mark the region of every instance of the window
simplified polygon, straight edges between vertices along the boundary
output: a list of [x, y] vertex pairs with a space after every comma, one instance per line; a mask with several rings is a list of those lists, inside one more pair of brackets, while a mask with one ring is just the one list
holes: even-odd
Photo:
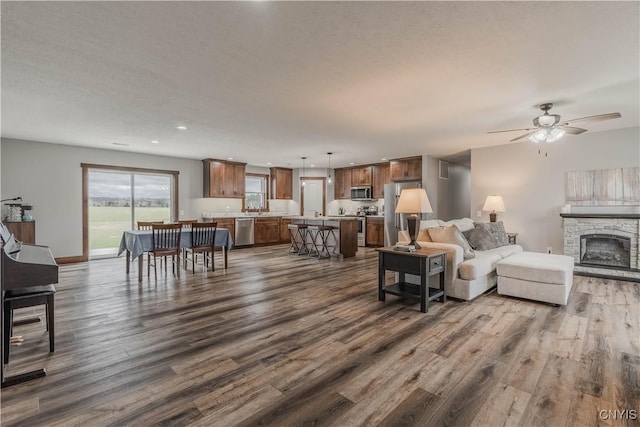
[[267, 210], [267, 200], [268, 196], [267, 191], [268, 175], [250, 174], [246, 174], [245, 179], [245, 197], [244, 202], [246, 210]]

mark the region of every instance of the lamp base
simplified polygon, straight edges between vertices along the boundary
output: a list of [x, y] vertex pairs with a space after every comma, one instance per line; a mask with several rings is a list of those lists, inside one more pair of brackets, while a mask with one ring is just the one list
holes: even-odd
[[416, 249], [420, 249], [421, 247], [416, 240], [417, 236], [418, 224], [418, 216], [414, 214], [407, 217], [408, 231], [411, 240], [409, 244], [415, 246]]
[[490, 218], [490, 222], [496, 222], [497, 218], [497, 214], [495, 212], [491, 212], [493, 213], [490, 213], [489, 218]]

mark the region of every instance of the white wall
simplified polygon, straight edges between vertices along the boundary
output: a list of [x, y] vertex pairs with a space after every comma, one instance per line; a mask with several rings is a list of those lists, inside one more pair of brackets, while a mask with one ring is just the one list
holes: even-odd
[[475, 220], [488, 221], [488, 213], [483, 212], [481, 218], [476, 218], [476, 211], [481, 210], [487, 195], [494, 194], [503, 196], [506, 212], [498, 214], [498, 220], [503, 220], [507, 231], [519, 233], [518, 242], [528, 251], [544, 252], [551, 246], [553, 253], [563, 253], [562, 219], [559, 215], [560, 209], [565, 203], [565, 191], [566, 171], [640, 166], [640, 136], [639, 127], [619, 130], [565, 137], [556, 143], [543, 145], [525, 142], [471, 150], [471, 211]]
[[2, 194], [13, 194], [22, 196], [24, 202], [33, 203], [33, 215], [36, 221], [36, 243], [50, 246], [55, 257], [82, 256], [82, 174], [81, 163], [147, 168], [179, 171], [179, 209], [184, 211], [182, 218], [200, 217], [200, 210], [195, 210], [196, 204], [192, 202], [198, 198], [202, 200], [202, 161], [79, 147], [20, 140], [2, 139], [1, 176]]

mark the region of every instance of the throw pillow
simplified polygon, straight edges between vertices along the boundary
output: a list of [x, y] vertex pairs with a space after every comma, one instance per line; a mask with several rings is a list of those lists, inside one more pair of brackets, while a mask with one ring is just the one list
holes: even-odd
[[502, 221], [490, 223], [476, 223], [473, 229], [463, 233], [471, 246], [476, 250], [483, 251], [503, 246], [508, 245], [508, 239]]
[[439, 221], [441, 226], [446, 226], [455, 225], [463, 232], [468, 231], [474, 228], [474, 223], [472, 219], [470, 218], [459, 218], [461, 219], [456, 219], [445, 222], [443, 221]]
[[465, 260], [476, 257], [467, 240], [457, 226], [451, 225], [453, 226], [432, 228], [428, 229], [429, 234], [433, 242], [440, 243], [447, 243], [461, 246], [463, 250], [463, 256]]
[[432, 242], [432, 239], [431, 239], [427, 228], [423, 228], [425, 229], [420, 229], [418, 235], [416, 239], [417, 241], [428, 242]]

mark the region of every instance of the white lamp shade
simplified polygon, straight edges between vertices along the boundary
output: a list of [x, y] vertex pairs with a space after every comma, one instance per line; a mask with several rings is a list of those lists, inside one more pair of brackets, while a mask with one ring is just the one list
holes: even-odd
[[505, 207], [503, 199], [501, 196], [493, 195], [488, 196], [482, 209], [483, 211], [496, 212], [505, 212]]
[[411, 188], [409, 189], [403, 189], [400, 196], [396, 209], [396, 213], [408, 213], [412, 214], [421, 213], [433, 213], [425, 188]]

